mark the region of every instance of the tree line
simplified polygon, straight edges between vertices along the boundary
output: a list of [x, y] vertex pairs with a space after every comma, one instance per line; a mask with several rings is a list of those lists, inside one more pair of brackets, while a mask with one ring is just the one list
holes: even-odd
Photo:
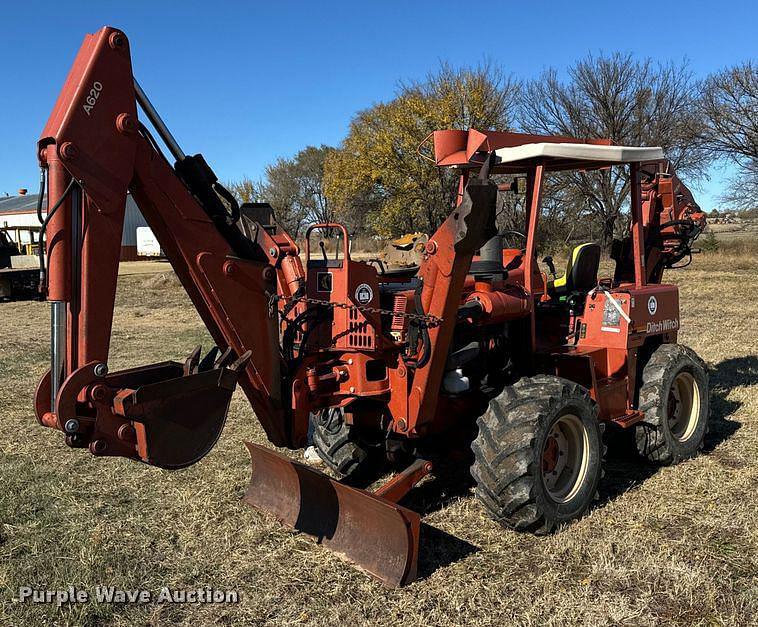
[[[661, 146], [679, 174], [692, 183], [704, 179], [710, 164], [730, 165], [736, 173], [721, 196], [734, 210], [758, 207], [758, 65], [752, 60], [696, 80], [686, 63], [659, 63], [618, 53], [606, 55], [589, 55], [570, 66], [564, 78], [551, 68], [532, 80], [518, 80], [490, 62], [460, 69], [445, 64], [421, 81], [401, 83], [394, 98], [356, 113], [341, 146], [308, 146], [290, 158], [281, 158], [267, 167], [261, 181], [246, 179], [230, 183], [230, 189], [241, 201], [270, 201], [277, 218], [295, 237], [299, 237], [308, 223], [338, 220], [345, 223], [352, 234], [385, 237], [416, 231], [433, 232], [449, 212], [455, 191], [455, 173], [439, 168], [419, 154], [419, 143], [434, 129], [514, 130], [527, 133], [609, 138], [616, 144]], [[629, 182], [625, 169], [550, 174], [545, 184], [543, 238], [567, 241], [573, 237], [591, 238], [606, 245], [626, 228]], [[500, 193], [499, 221], [506, 228], [518, 227], [522, 209], [518, 192]]]

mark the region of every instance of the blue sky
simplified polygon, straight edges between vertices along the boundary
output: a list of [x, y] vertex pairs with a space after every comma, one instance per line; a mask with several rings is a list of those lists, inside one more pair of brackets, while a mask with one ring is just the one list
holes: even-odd
[[[266, 164], [281, 156], [289, 156], [308, 144], [339, 144], [354, 112], [392, 97], [399, 81], [421, 78], [443, 60], [459, 66], [489, 59], [520, 78], [531, 78], [551, 65], [560, 71], [588, 52], [624, 51], [661, 60], [688, 60], [694, 73], [699, 76], [757, 55], [758, 3], [748, 1], [640, 3], [618, 2], [411, 2], [234, 2], [60, 1], [3, 3], [0, 43], [0, 194], [13, 193], [21, 186], [34, 189], [38, 180], [34, 146], [84, 35], [107, 24], [123, 29], [131, 40], [134, 73], [187, 153], [203, 152], [222, 180], [259, 176]], [[716, 170], [697, 196], [708, 210], [716, 203], [725, 173]]]

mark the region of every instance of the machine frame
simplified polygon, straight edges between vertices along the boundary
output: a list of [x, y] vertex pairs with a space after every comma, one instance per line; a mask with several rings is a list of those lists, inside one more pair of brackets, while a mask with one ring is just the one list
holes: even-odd
[[[548, 373], [584, 386], [598, 407], [598, 419], [627, 429], [645, 418], [637, 405], [639, 351], [676, 340], [679, 323], [677, 287], [660, 283], [662, 271], [684, 255], [706, 222], [695, 201], [657, 149], [613, 147], [609, 141], [452, 129], [433, 133], [435, 164], [460, 169], [456, 205], [427, 243], [419, 269], [388, 273], [351, 257], [347, 230], [340, 224], [316, 224], [307, 229], [304, 257], [294, 239], [276, 223], [268, 204], [238, 205], [201, 156], [185, 154], [133, 76], [128, 40], [122, 31], [107, 27], [85, 39], [38, 144], [38, 156], [48, 184], [47, 261], [43, 284], [51, 309], [51, 366], [35, 390], [35, 413], [40, 424], [64, 432], [67, 446], [87, 449], [97, 457], [121, 456], [165, 469], [181, 468], [197, 462], [213, 448], [224, 426], [232, 392], [239, 381], [272, 445], [294, 449], [306, 446], [313, 417], [338, 414], [346, 429], [378, 433], [389, 450], [400, 442], [417, 458], [374, 494], [361, 491], [254, 444], [248, 444], [255, 471], [245, 499], [347, 554], [386, 583], [401, 585], [415, 578], [421, 517], [397, 503], [433, 466], [418, 455], [416, 444], [462, 425], [472, 426], [491, 398], [519, 378]], [[544, 178], [547, 172], [614, 166], [631, 167], [631, 235], [617, 254], [616, 277], [565, 302], [555, 294], [535, 255]], [[183, 362], [165, 362], [109, 373], [108, 362], [127, 191], [131, 193], [217, 346], [203, 358], [199, 347]], [[493, 174], [526, 173], [527, 240], [524, 251], [499, 246], [495, 218], [498, 189]], [[341, 257], [319, 256], [309, 242], [316, 229], [342, 231]], [[138, 119], [138, 106], [176, 162], [172, 166], [149, 129]]]

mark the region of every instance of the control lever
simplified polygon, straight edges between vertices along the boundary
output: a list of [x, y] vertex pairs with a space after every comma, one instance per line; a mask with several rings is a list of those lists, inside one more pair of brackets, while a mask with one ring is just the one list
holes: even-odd
[[551, 256], [545, 256], [542, 261], [548, 266], [551, 275], [555, 278], [557, 274], [553, 259]]

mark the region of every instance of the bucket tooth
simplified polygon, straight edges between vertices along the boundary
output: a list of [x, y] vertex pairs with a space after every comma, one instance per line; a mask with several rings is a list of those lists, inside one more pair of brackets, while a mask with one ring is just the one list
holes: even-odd
[[247, 365], [250, 360], [252, 356], [252, 351], [248, 350], [236, 360], [231, 364], [226, 367], [233, 372], [238, 374], [242, 372]]
[[216, 359], [219, 353], [219, 349], [216, 345], [205, 355], [207, 356], [203, 357], [198, 366], [198, 371], [203, 372], [212, 369], [214, 365]]
[[253, 467], [251, 481], [243, 500], [251, 506], [271, 513], [281, 522], [297, 530], [311, 535], [320, 543], [347, 558], [387, 585], [393, 587], [402, 586], [416, 579], [419, 545], [420, 517], [417, 513], [368, 492], [345, 485], [314, 469], [289, 459], [259, 445], [245, 442], [250, 453]]
[[201, 345], [197, 345], [190, 354], [185, 361], [183, 372], [184, 376], [188, 376], [197, 373], [202, 349]]
[[233, 350], [229, 347], [222, 352], [217, 358], [213, 366], [214, 369], [218, 369], [224, 367], [228, 364], [233, 360], [235, 355]]

